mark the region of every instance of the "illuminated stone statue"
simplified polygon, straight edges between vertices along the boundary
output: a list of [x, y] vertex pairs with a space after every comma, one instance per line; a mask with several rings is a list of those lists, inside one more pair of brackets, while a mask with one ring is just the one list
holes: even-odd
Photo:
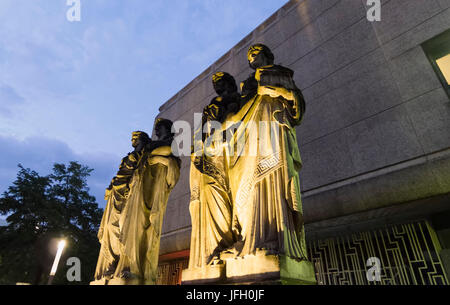
[[[191, 172], [191, 193], [192, 237], [189, 269], [183, 272], [183, 283], [197, 283], [233, 281], [258, 279], [290, 283], [315, 283], [314, 267], [307, 259], [299, 178], [298, 173], [302, 166], [296, 135], [295, 125], [300, 124], [305, 111], [305, 103], [301, 92], [294, 83], [292, 70], [274, 64], [274, 55], [266, 45], [256, 44], [248, 49], [248, 61], [251, 68], [255, 70], [241, 85], [241, 95], [238, 111], [223, 111], [224, 105], [214, 101], [226, 100], [220, 95], [204, 110], [204, 116], [216, 119], [224, 118], [217, 127], [225, 140], [221, 143], [205, 140], [201, 158], [195, 156]], [[213, 259], [225, 266], [214, 271], [205, 258], [211, 251]], [[222, 153], [222, 157], [205, 155], [209, 150]], [[202, 271], [191, 269], [203, 265]], [[208, 131], [204, 136], [209, 137]]]
[[228, 115], [234, 114], [239, 108], [240, 98], [234, 78], [227, 73], [219, 72], [213, 75], [213, 87], [218, 94], [203, 111], [202, 124], [196, 131], [194, 138], [194, 150], [192, 154], [192, 161], [190, 175], [191, 198], [190, 203], [190, 210], [192, 222], [192, 230], [189, 268], [197, 268], [217, 262], [220, 252], [232, 246], [237, 240], [237, 230], [233, 226], [233, 210], [231, 202], [226, 159], [226, 153], [221, 141], [210, 141], [214, 130], [221, 136], [222, 123]]
[[[240, 85], [244, 104], [242, 108], [231, 120], [242, 122], [228, 146], [232, 151], [228, 153], [230, 156], [228, 174], [230, 178], [230, 188], [233, 195], [232, 200], [241, 230], [242, 243], [239, 247], [239, 257], [256, 253], [258, 249], [272, 254], [283, 255], [302, 260], [307, 258], [303, 225], [302, 206], [298, 173], [302, 165], [297, 143], [295, 126], [301, 123], [305, 108], [304, 100], [302, 94], [293, 81], [293, 70], [274, 64], [274, 56], [268, 47], [259, 43], [249, 47], [248, 60], [250, 67], [256, 71]], [[239, 143], [240, 139], [246, 140]]]
[[130, 183], [133, 175], [144, 153], [144, 146], [151, 141], [145, 132], [133, 132], [131, 142], [135, 150], [123, 158], [116, 175], [111, 182], [105, 193], [105, 199], [107, 202], [98, 233], [98, 237], [101, 244], [100, 252], [97, 264], [95, 275], [95, 280], [108, 280], [112, 278], [116, 270], [120, 257], [121, 253], [120, 232], [119, 221], [126, 203], [130, 189]]
[[166, 207], [169, 194], [179, 179], [180, 159], [172, 155], [171, 144], [173, 137], [171, 133], [172, 122], [162, 119], [158, 119], [155, 124], [155, 133], [158, 138], [157, 142], [150, 140], [147, 134], [143, 132], [133, 132], [132, 144], [135, 150], [123, 159], [118, 172], [107, 189], [105, 197], [108, 201], [101, 224], [98, 236], [101, 243], [101, 247], [95, 277], [98, 284], [155, 284], [156, 280], [162, 222]]

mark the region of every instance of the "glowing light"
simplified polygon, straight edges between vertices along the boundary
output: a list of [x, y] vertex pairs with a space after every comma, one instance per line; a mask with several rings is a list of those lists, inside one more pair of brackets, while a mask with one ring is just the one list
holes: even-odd
[[447, 55], [437, 60], [436, 61], [436, 62], [440, 69], [446, 80], [448, 85], [450, 85], [450, 54]]
[[57, 251], [53, 265], [51, 270], [50, 275], [53, 276], [57, 273], [56, 272], [63, 250], [65, 246], [66, 242], [65, 240], [61, 240], [60, 242], [59, 240]]

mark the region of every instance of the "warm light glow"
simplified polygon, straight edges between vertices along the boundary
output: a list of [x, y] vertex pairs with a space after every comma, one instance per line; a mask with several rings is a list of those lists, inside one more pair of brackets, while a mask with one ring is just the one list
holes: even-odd
[[437, 60], [436, 61], [436, 62], [440, 69], [446, 80], [448, 85], [450, 85], [450, 54], [447, 55]]
[[56, 272], [62, 252], [65, 246], [66, 241], [65, 240], [61, 240], [60, 242], [59, 240], [57, 251], [53, 265], [51, 270], [50, 275], [53, 276], [57, 273]]

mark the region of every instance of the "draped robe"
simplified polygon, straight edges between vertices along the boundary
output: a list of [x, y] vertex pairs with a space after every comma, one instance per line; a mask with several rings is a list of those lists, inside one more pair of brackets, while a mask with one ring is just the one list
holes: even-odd
[[101, 247], [95, 277], [98, 280], [104, 277], [108, 279], [114, 278], [137, 278], [141, 284], [156, 284], [160, 239], [163, 219], [169, 195], [179, 178], [180, 170], [180, 160], [172, 155], [171, 146], [161, 146], [141, 153], [132, 153], [122, 160], [121, 166], [118, 174], [113, 180], [106, 193], [106, 197], [108, 201], [102, 220], [98, 236], [101, 243]]
[[234, 212], [241, 228], [241, 236], [243, 245], [238, 256], [243, 256], [256, 253], [257, 249], [263, 249], [275, 254], [285, 255], [299, 259], [306, 259], [306, 251], [299, 177], [298, 173], [302, 165], [296, 137], [295, 125], [300, 124], [304, 111], [304, 101], [301, 92], [292, 80], [293, 72], [286, 68], [274, 65], [257, 69], [255, 77], [259, 87], [261, 80], [260, 76], [264, 69], [272, 73], [266, 73], [264, 81], [269, 85], [285, 88], [294, 92], [292, 100], [287, 100], [281, 96], [277, 97], [258, 94], [259, 90], [250, 94], [249, 100], [236, 115], [231, 116], [227, 119], [242, 124], [234, 131], [232, 140], [227, 144], [228, 172]]
[[122, 212], [126, 204], [127, 198], [130, 188], [130, 181], [136, 168], [142, 156], [142, 153], [136, 152], [132, 152], [122, 159], [117, 175], [112, 180], [105, 193], [105, 199], [107, 202], [99, 229], [98, 236], [101, 245], [94, 278], [98, 280], [104, 277], [112, 277], [117, 265], [121, 253], [119, 220]]
[[115, 277], [124, 277], [123, 272], [128, 272], [133, 277], [140, 279], [142, 284], [156, 284], [161, 231], [164, 216], [170, 192], [178, 181], [180, 173], [180, 160], [172, 155], [170, 146], [161, 146], [144, 155], [138, 167], [133, 176], [130, 187], [130, 193], [125, 207], [119, 221], [120, 227], [120, 241], [122, 249], [122, 254], [115, 273]]
[[[254, 255], [259, 248], [274, 254], [286, 255], [298, 259], [307, 259], [303, 222], [303, 215], [298, 172], [302, 165], [296, 137], [295, 126], [301, 122], [305, 108], [303, 96], [292, 79], [293, 71], [283, 67], [271, 65], [260, 69], [246, 82], [254, 86], [243, 94], [246, 102], [236, 114], [229, 114], [221, 126], [221, 134], [232, 135], [222, 144], [216, 142], [208, 143], [200, 136], [193, 137], [203, 141], [202, 150], [193, 154], [192, 159], [190, 177], [191, 197], [190, 208], [192, 227], [189, 268], [203, 267], [223, 251], [230, 251], [237, 256]], [[269, 72], [264, 75], [264, 84], [284, 88], [293, 91], [293, 100], [261, 94], [257, 94], [263, 70]], [[223, 154], [219, 155], [206, 154], [208, 149]], [[201, 127], [195, 133], [203, 133]], [[207, 133], [206, 138], [211, 135]]]
[[[206, 129], [206, 133], [203, 137], [203, 124], [195, 131], [194, 142], [194, 146], [197, 150], [191, 155], [190, 184], [191, 195], [190, 202], [190, 210], [192, 225], [190, 252], [189, 268], [197, 268], [213, 263], [218, 256], [220, 252], [232, 246], [236, 240], [236, 235], [232, 220], [232, 208], [227, 170], [227, 166], [225, 152], [225, 148], [222, 143], [214, 141], [208, 142], [208, 138], [213, 135]], [[204, 113], [202, 122], [208, 126], [208, 121]]]

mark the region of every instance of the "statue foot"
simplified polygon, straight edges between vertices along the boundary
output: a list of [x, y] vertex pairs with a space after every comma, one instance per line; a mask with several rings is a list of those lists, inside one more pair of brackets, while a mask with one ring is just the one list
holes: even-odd
[[125, 279], [129, 279], [133, 277], [132, 273], [129, 271], [123, 271], [122, 273], [121, 271], [120, 277]]
[[223, 260], [221, 259], [220, 255], [212, 255], [207, 261], [207, 265], [214, 265], [223, 264]]
[[235, 258], [239, 256], [243, 248], [244, 244], [244, 242], [240, 240], [240, 241], [235, 242], [232, 246], [226, 249], [220, 253], [220, 258], [222, 259], [226, 259]]
[[120, 278], [126, 279], [126, 280], [138, 278], [138, 276], [137, 276], [131, 272], [129, 267], [124, 268], [122, 271], [121, 270], [119, 277], [120, 275]]
[[235, 258], [237, 256], [237, 252], [232, 248], [225, 250], [220, 253], [220, 255], [219, 255], [222, 260]]

